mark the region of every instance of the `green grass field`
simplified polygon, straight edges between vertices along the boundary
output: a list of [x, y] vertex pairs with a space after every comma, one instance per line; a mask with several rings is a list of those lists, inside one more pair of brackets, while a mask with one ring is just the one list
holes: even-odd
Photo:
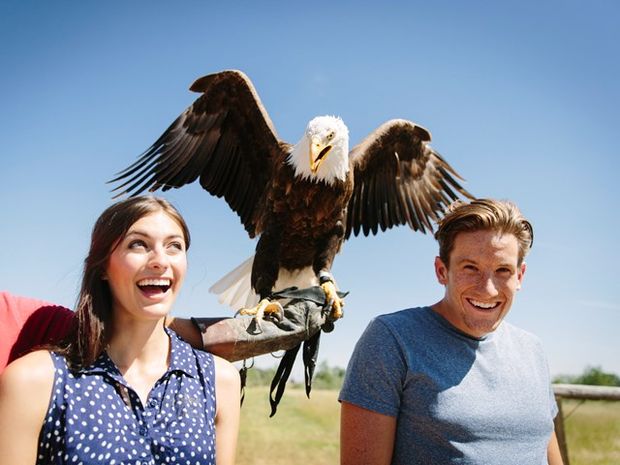
[[562, 406], [565, 419], [565, 428], [567, 439], [570, 465], [620, 465], [620, 402], [586, 401], [575, 408], [580, 402], [572, 400], [564, 400]]
[[337, 464], [339, 460], [339, 404], [337, 400], [337, 391], [312, 390], [311, 399], [307, 399], [302, 389], [292, 389], [288, 386], [274, 417], [269, 418], [270, 410], [267, 387], [255, 387], [247, 389], [241, 412], [241, 424], [237, 457], [237, 465], [288, 465], [297, 464], [330, 465]]
[[[339, 404], [337, 400], [337, 391], [312, 391], [311, 399], [307, 399], [302, 389], [292, 389], [288, 386], [275, 417], [269, 419], [268, 387], [248, 387], [241, 415], [241, 425], [237, 458], [237, 465], [284, 465], [299, 464], [328, 465], [339, 464]], [[563, 406], [564, 415], [570, 415], [565, 424], [571, 465], [620, 465], [620, 402], [604, 402], [586, 401], [570, 414], [578, 402], [564, 400]]]

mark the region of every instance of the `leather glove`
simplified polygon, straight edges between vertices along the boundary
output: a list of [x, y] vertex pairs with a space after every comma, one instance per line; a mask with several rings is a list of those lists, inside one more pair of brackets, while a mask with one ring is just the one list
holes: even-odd
[[[192, 318], [191, 320], [201, 333], [204, 349], [220, 356], [232, 362], [282, 350], [288, 350], [311, 338], [322, 329], [327, 332], [333, 330], [333, 322], [329, 317], [329, 309], [325, 309], [325, 295], [319, 286], [303, 289], [290, 288], [273, 294], [270, 298], [281, 299], [291, 299], [284, 307], [284, 314], [282, 320], [272, 319], [265, 319], [261, 321], [259, 326], [253, 318]], [[341, 298], [347, 295], [343, 292]]]

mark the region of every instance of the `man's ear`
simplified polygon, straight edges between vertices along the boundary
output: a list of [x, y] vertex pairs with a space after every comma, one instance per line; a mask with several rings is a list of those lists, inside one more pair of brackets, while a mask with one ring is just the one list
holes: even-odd
[[436, 276], [440, 284], [446, 285], [448, 281], [448, 271], [447, 267], [443, 262], [439, 256], [437, 256], [434, 263]]
[[517, 273], [517, 277], [518, 281], [517, 290], [520, 290], [522, 285], [523, 280], [526, 269], [526, 264], [524, 261], [519, 268], [518, 272]]

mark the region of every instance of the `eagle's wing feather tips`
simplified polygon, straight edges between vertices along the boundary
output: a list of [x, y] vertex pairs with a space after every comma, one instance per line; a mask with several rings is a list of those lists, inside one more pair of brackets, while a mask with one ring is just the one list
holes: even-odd
[[458, 174], [429, 144], [431, 136], [427, 130], [407, 120], [398, 119], [385, 122], [350, 151], [351, 166], [354, 171], [354, 190], [348, 206], [346, 237], [357, 235], [361, 232], [365, 235], [378, 233], [379, 228], [384, 231], [395, 226], [407, 224], [414, 230], [424, 232], [433, 230], [432, 222], [437, 220], [448, 205], [460, 195], [465, 197], [472, 198], [471, 194], [462, 187], [457, 179], [462, 179]]
[[131, 165], [116, 176], [110, 183], [123, 182], [113, 190], [120, 196], [128, 194], [136, 195], [146, 190], [151, 192], [161, 189], [179, 188], [198, 179], [203, 188], [213, 195], [224, 198], [232, 209], [238, 214], [245, 228], [252, 237], [257, 233], [255, 222], [255, 212], [265, 189], [273, 175], [273, 161], [280, 157], [285, 145], [278, 139], [275, 129], [252, 84], [244, 74], [238, 71], [225, 71], [200, 78], [192, 84], [191, 89], [203, 94], [175, 120], [157, 140]]

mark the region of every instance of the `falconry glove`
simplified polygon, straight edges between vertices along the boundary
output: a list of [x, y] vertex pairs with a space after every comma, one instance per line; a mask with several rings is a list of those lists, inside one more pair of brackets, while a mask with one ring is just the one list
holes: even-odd
[[[291, 299], [284, 307], [283, 319], [270, 318], [262, 320], [259, 327], [254, 318], [195, 318], [191, 319], [202, 335], [204, 349], [222, 354], [230, 361], [242, 360], [269, 353], [285, 350], [271, 385], [270, 400], [272, 410], [271, 417], [275, 414], [279, 402], [284, 392], [285, 385], [290, 375], [298, 351], [303, 344], [303, 357], [306, 391], [308, 397], [318, 354], [320, 335], [321, 331], [329, 332], [333, 330], [334, 324], [330, 317], [330, 310], [321, 287], [316, 286], [304, 289], [289, 288], [271, 295], [270, 299]], [[211, 334], [207, 328], [218, 322], [219, 331]], [[339, 293], [339, 297], [344, 298], [347, 293]]]

